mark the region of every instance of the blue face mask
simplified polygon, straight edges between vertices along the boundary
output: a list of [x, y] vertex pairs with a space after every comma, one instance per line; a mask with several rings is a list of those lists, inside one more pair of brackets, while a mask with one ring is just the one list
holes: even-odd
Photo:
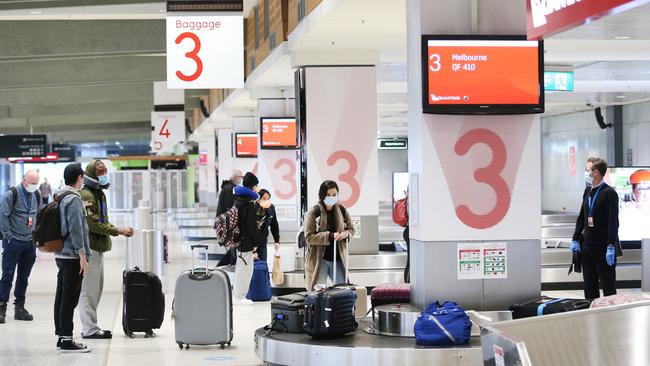
[[323, 201], [326, 206], [334, 206], [337, 202], [337, 196], [329, 196], [325, 197], [324, 201]]
[[100, 186], [104, 186], [108, 184], [109, 184], [109, 177], [107, 174], [98, 177], [98, 181], [100, 185]]

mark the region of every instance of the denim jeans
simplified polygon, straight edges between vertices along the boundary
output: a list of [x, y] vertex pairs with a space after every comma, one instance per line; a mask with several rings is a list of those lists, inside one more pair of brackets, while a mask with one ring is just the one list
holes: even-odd
[[9, 243], [6, 239], [2, 241], [3, 250], [2, 261], [2, 276], [0, 282], [0, 302], [8, 302], [15, 274], [17, 271], [15, 288], [14, 293], [16, 300], [24, 301], [28, 284], [28, 279], [30, 275], [36, 259], [36, 251], [34, 246], [31, 241], [20, 241], [13, 238]]
[[336, 266], [337, 268], [336, 279], [334, 279], [333, 269], [334, 265], [333, 261], [321, 260], [317, 284], [322, 284], [327, 285], [327, 279], [332, 280], [332, 285], [338, 284], [346, 282], [346, 278], [345, 269], [341, 261], [337, 260]]

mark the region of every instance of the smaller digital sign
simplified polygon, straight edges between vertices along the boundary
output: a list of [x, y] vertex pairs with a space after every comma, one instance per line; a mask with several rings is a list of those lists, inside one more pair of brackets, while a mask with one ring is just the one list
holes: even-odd
[[0, 135], [0, 158], [6, 158], [13, 157], [18, 158], [41, 157], [45, 157], [48, 153], [46, 135]]
[[235, 157], [240, 158], [256, 158], [258, 154], [258, 137], [256, 133], [235, 133]]

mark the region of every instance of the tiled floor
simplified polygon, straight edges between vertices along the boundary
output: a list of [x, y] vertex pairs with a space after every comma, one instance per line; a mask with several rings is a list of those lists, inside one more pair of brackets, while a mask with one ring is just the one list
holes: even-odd
[[[18, 322], [13, 320], [13, 307], [9, 305], [7, 323], [0, 326], [0, 366], [48, 366], [52, 365], [71, 366], [81, 365], [86, 366], [118, 366], [133, 365], [138, 366], [161, 365], [262, 365], [255, 355], [253, 334], [256, 329], [269, 323], [270, 312], [269, 303], [257, 303], [251, 306], [235, 306], [234, 311], [234, 337], [232, 347], [222, 350], [218, 347], [192, 346], [190, 350], [180, 350], [175, 342], [171, 310], [175, 281], [179, 273], [191, 266], [191, 255], [175, 232], [170, 232], [170, 263], [165, 265], [162, 281], [166, 295], [166, 313], [162, 328], [156, 331], [157, 338], [145, 339], [141, 334], [135, 339], [128, 338], [122, 333], [121, 318], [121, 284], [124, 265], [125, 241], [121, 238], [114, 241], [113, 250], [105, 256], [105, 290], [99, 309], [100, 326], [111, 329], [115, 336], [112, 340], [92, 340], [84, 341], [94, 349], [90, 354], [59, 354], [56, 350], [52, 314], [57, 270], [52, 256], [40, 254], [32, 274], [28, 291], [28, 308], [35, 316], [35, 322]], [[581, 291], [555, 291], [544, 293], [555, 297], [581, 297]], [[75, 320], [75, 336], [80, 333], [78, 315]]]

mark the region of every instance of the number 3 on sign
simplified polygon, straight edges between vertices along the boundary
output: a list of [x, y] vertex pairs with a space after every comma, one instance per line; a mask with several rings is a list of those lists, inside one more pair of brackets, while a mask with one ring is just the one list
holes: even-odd
[[456, 209], [457, 217], [465, 224], [470, 227], [478, 229], [486, 229], [494, 226], [501, 222], [506, 215], [509, 209], [511, 201], [511, 194], [508, 186], [506, 182], [501, 176], [507, 160], [507, 150], [503, 141], [496, 133], [486, 129], [474, 129], [463, 135], [457, 142], [454, 149], [456, 154], [460, 156], [466, 155], [472, 147], [478, 144], [485, 144], [492, 150], [492, 160], [488, 166], [478, 169], [474, 173], [474, 178], [477, 182], [486, 184], [492, 188], [496, 196], [496, 202], [491, 211], [485, 214], [476, 214], [465, 204], [459, 205]]
[[175, 41], [176, 44], [180, 44], [184, 40], [188, 38], [194, 42], [194, 49], [191, 51], [185, 54], [186, 57], [194, 61], [196, 65], [196, 70], [193, 74], [189, 75], [185, 75], [180, 71], [176, 71], [176, 76], [180, 79], [186, 82], [194, 81], [202, 74], [203, 68], [203, 63], [198, 54], [201, 48], [201, 42], [199, 38], [196, 34], [189, 32], [184, 32], [177, 37]]
[[345, 160], [348, 164], [348, 170], [345, 172], [339, 175], [338, 179], [349, 186], [351, 190], [351, 196], [346, 200], [340, 202], [344, 205], [349, 208], [355, 205], [360, 197], [360, 186], [355, 176], [358, 171], [358, 162], [355, 156], [351, 152], [343, 150], [334, 152], [328, 159], [326, 163], [330, 166], [334, 166], [339, 160]]

